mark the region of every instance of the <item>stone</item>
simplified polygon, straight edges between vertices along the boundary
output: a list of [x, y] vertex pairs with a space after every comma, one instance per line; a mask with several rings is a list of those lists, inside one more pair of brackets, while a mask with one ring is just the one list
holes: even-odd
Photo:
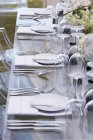
[[92, 61], [93, 61], [93, 33], [86, 35], [81, 39], [78, 47], [78, 51], [84, 55], [85, 59], [87, 62]]

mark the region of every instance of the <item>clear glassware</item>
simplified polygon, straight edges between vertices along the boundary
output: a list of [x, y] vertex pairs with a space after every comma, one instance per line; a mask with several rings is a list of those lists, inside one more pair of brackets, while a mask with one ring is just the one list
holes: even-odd
[[61, 48], [62, 46], [62, 52], [60, 53], [68, 54], [69, 46], [70, 35], [68, 34], [57, 34], [57, 36], [60, 40], [61, 38], [62, 43]]
[[52, 14], [55, 8], [53, 5], [49, 5], [49, 7], [48, 5], [46, 9], [52, 13], [50, 14]]
[[60, 3], [57, 3], [56, 7], [57, 15], [63, 18], [63, 2], [58, 2]]
[[78, 51], [78, 46], [74, 43], [70, 43], [69, 56], [70, 57], [75, 53], [79, 52]]
[[90, 69], [86, 72], [87, 80], [88, 78], [88, 83], [87, 88], [88, 90], [93, 89], [93, 68], [92, 70], [90, 66], [88, 69]]
[[80, 32], [82, 33], [84, 29], [84, 26], [71, 26], [71, 32], [74, 33], [79, 33], [77, 32], [81, 33]]
[[85, 104], [84, 113], [86, 117], [89, 112], [92, 113], [92, 118], [93, 116], [93, 100], [89, 101], [86, 105]]
[[58, 16], [56, 10], [56, 9], [53, 5], [49, 5], [49, 7], [48, 5], [46, 9], [49, 11], [50, 11], [52, 19], [53, 19], [52, 23], [55, 24], [59, 23], [58, 22]]
[[72, 42], [76, 42], [76, 44], [79, 44], [79, 40], [83, 37], [85, 36], [85, 34], [80, 32], [75, 32], [77, 33], [71, 33], [72, 38]]
[[61, 66], [62, 67], [56, 68], [56, 76], [55, 89], [57, 93], [63, 96], [68, 97], [67, 93], [67, 89], [68, 83], [67, 85], [68, 80], [67, 75], [67, 70], [68, 56], [65, 54], [60, 54], [60, 58], [62, 59]]
[[85, 61], [83, 57], [80, 53], [76, 53], [72, 55], [69, 60], [68, 65], [68, 76], [69, 76], [71, 81], [72, 89], [76, 89], [74, 91], [74, 93], [75, 91], [74, 98], [79, 99], [81, 100], [83, 96], [84, 91], [85, 93], [84, 88], [84, 83], [83, 79], [84, 81], [86, 71], [85, 66]]
[[60, 28], [59, 24], [52, 24], [51, 27], [54, 33], [55, 34], [61, 33], [60, 32]]
[[63, 30], [64, 28], [63, 27], [67, 25], [68, 25], [68, 21], [63, 17], [59, 24], [60, 25]]
[[57, 24], [58, 22], [58, 17], [57, 12], [55, 7], [51, 5], [49, 5], [46, 9], [51, 12], [51, 16], [53, 20], [53, 24]]

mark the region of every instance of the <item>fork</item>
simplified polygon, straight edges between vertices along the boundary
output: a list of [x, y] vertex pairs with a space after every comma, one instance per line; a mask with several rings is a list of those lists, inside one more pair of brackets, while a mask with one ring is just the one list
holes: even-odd
[[[34, 93], [43, 93], [47, 92], [45, 93], [50, 92], [51, 92], [55, 89], [53, 88], [52, 88], [44, 92], [43, 90], [44, 87], [40, 89], [34, 88], [35, 89], [30, 88], [26, 89], [28, 88], [24, 89], [19, 90], [21, 89], [14, 90], [12, 89], [9, 90], [9, 94], [12, 96], [25, 95], [29, 94], [27, 95]], [[46, 85], [45, 84], [45, 86], [46, 86]]]
[[21, 69], [17, 70], [19, 69], [15, 70], [17, 69], [13, 70], [13, 74], [14, 73], [17, 75], [39, 75], [37, 76], [42, 75], [52, 72], [53, 71], [36, 71], [24, 70], [19, 70]]

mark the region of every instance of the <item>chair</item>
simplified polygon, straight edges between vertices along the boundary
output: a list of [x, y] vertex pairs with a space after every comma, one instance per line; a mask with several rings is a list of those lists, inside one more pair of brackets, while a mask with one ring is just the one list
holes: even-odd
[[[0, 42], [0, 59], [1, 57], [0, 61], [2, 61], [0, 63], [3, 63], [4, 67], [5, 68], [9, 70], [10, 70], [12, 58], [13, 52], [13, 48], [12, 50], [13, 46], [13, 45], [10, 40], [8, 36], [4, 27], [0, 28], [0, 39], [1, 37]], [[3, 37], [3, 42], [2, 40]], [[1, 70], [0, 72], [2, 72]]]
[[[3, 121], [4, 123], [4, 115], [6, 104], [7, 97], [8, 87], [8, 79], [10, 78], [8, 78], [10, 74], [11, 65], [13, 50], [13, 45], [10, 40], [8, 36], [4, 27], [3, 27], [1, 28], [0, 29], [0, 127], [1, 125], [0, 130], [0, 139], [2, 139]], [[3, 42], [2, 40], [3, 38]]]
[[25, 0], [12, 0], [4, 1], [0, 0], [0, 8], [9, 8], [7, 9], [11, 8], [15, 8], [20, 7], [27, 6], [27, 1]]
[[0, 98], [0, 103], [5, 103], [7, 95], [8, 94], [6, 94], [8, 90], [7, 81], [8, 78], [7, 75], [8, 77], [10, 72], [12, 59], [13, 55], [12, 57], [13, 51], [13, 45], [10, 40], [8, 36], [4, 27], [3, 27], [1, 28], [0, 29], [0, 36], [1, 34], [4, 39], [5, 43], [5, 44], [4, 46], [4, 42], [0, 42], [0, 86], [1, 84], [0, 91], [0, 96], [3, 98]]

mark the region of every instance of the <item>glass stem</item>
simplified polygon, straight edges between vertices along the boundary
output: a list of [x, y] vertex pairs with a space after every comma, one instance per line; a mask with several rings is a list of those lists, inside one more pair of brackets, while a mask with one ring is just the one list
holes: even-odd
[[63, 52], [64, 48], [64, 39], [62, 39], [62, 53], [65, 53]]
[[77, 99], [77, 79], [75, 79], [75, 96]]

